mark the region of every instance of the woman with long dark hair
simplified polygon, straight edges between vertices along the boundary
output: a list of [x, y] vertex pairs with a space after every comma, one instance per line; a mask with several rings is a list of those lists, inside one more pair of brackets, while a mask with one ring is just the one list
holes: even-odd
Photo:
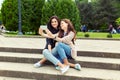
[[[60, 19], [56, 16], [52, 16], [49, 21], [47, 25], [48, 30], [51, 31], [52, 34], [54, 34], [58, 33], [60, 25]], [[43, 51], [43, 52], [47, 51], [47, 50], [51, 52], [52, 50], [55, 46], [56, 41], [52, 39], [48, 38], [46, 38], [46, 45]], [[42, 65], [46, 60], [46, 58], [42, 58], [41, 60], [34, 64], [34, 67], [41, 67]]]

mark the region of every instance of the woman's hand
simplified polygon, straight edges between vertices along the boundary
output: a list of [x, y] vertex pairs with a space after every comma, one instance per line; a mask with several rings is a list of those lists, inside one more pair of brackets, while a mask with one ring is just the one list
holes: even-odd
[[43, 31], [40, 27], [39, 30], [39, 34], [42, 35]]
[[46, 28], [46, 33], [47, 33], [49, 37], [53, 39], [55, 37], [54, 34], [53, 34], [47, 29]]

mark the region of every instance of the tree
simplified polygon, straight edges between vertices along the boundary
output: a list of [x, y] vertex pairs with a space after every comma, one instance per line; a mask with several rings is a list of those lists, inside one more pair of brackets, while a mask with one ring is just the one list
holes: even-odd
[[31, 19], [31, 22], [32, 30], [34, 30], [37, 35], [38, 33], [38, 29], [41, 24], [42, 12], [43, 5], [45, 4], [45, 0], [35, 0], [34, 4], [32, 5], [34, 5], [33, 10], [34, 13]]
[[118, 15], [120, 15], [119, 10], [120, 12], [119, 8], [120, 10], [119, 3], [120, 3], [119, 0], [90, 0], [92, 1], [88, 3], [87, 1], [89, 0], [75, 0], [80, 12], [81, 18], [81, 23], [85, 24], [87, 25], [89, 29], [102, 29], [102, 30], [107, 28], [107, 26], [110, 22], [114, 23], [115, 20]]
[[22, 0], [22, 26], [23, 24], [22, 28], [24, 32], [31, 31], [36, 33], [37, 35], [38, 33], [38, 29], [40, 25], [40, 23], [42, 12], [42, 8], [44, 4], [44, 0]]
[[[28, 31], [35, 32], [36, 32], [37, 35], [39, 24], [40, 26], [40, 22], [42, 13], [41, 9], [42, 11], [42, 7], [44, 4], [45, 0], [21, 0], [21, 6], [22, 10], [21, 8], [22, 18], [22, 32], [24, 33]], [[3, 3], [1, 11], [2, 13], [2, 17], [3, 23], [6, 27], [7, 29], [13, 31], [17, 31], [18, 29], [18, 0], [5, 0]]]
[[0, 13], [0, 26], [2, 23], [2, 19], [1, 10]]
[[80, 12], [81, 18], [81, 24], [84, 25], [88, 26], [89, 30], [90, 29], [93, 22], [93, 16], [92, 18], [93, 14], [94, 11], [93, 10], [92, 4], [87, 2], [86, 4], [86, 1], [82, 2], [84, 1], [80, 1], [76, 2], [76, 3]]
[[18, 14], [18, 9], [15, 8], [19, 6], [15, 3], [17, 3], [17, 0], [4, 0], [3, 4], [2, 5], [1, 11], [2, 17], [2, 21], [4, 25], [5, 25], [8, 30], [11, 30], [16, 31], [18, 28], [18, 16], [17, 12]]
[[25, 30], [22, 30], [26, 32], [29, 31], [35, 32], [35, 34], [38, 34], [38, 29], [41, 23], [40, 23], [42, 12], [42, 8], [44, 4], [45, 0], [23, 0], [22, 3], [22, 21], [23, 29]]
[[120, 5], [120, 0], [113, 0], [113, 2], [112, 3], [115, 8], [116, 8], [117, 12], [118, 13], [116, 13], [119, 18], [120, 16], [120, 7], [119, 3]]
[[120, 17], [115, 20], [117, 21], [115, 21], [118, 26], [120, 25]]
[[59, 0], [57, 6], [57, 14], [58, 14], [60, 18], [66, 18], [70, 19], [75, 27], [75, 28], [78, 32], [80, 28], [80, 18], [79, 11], [74, 1], [70, 0]]
[[51, 0], [47, 1], [43, 7], [43, 8], [42, 12], [43, 10], [42, 15], [42, 22], [40, 23], [45, 24], [46, 24], [51, 16], [56, 15], [60, 18], [62, 18], [60, 19], [66, 18], [70, 19], [75, 27], [76, 30], [79, 31], [80, 24], [80, 20], [79, 11], [74, 1], [70, 0]]
[[48, 21], [51, 16], [55, 15], [59, 16], [56, 14], [56, 10], [57, 0], [49, 0], [46, 2], [45, 3], [42, 9], [42, 14], [41, 23], [42, 25], [46, 25]]
[[34, 16], [33, 7], [34, 9], [33, 3], [34, 5], [34, 0], [22, 0], [21, 3], [22, 1], [21, 5], [22, 3], [22, 11], [21, 9], [22, 13], [22, 29], [23, 33], [28, 32], [32, 30], [31, 22], [31, 18]]
[[98, 8], [96, 12], [94, 18], [97, 20], [95, 22], [98, 27], [98, 29], [103, 29], [101, 30], [106, 29], [107, 29], [108, 24], [110, 23], [114, 23], [116, 18], [116, 10], [114, 6], [112, 4], [112, 0], [99, 0], [98, 4]]

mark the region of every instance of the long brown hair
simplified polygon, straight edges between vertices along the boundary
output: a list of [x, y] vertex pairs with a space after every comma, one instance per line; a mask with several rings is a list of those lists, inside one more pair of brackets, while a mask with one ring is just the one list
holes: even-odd
[[[72, 40], [72, 41], [74, 45], [74, 41], [76, 36], [76, 32], [72, 23], [69, 19], [64, 19], [60, 20], [63, 21], [68, 24], [67, 34], [65, 35], [68, 35], [70, 31], [74, 32], [75, 34], [73, 39]], [[61, 28], [61, 26], [59, 32], [58, 37], [62, 38], [64, 36], [64, 32]]]

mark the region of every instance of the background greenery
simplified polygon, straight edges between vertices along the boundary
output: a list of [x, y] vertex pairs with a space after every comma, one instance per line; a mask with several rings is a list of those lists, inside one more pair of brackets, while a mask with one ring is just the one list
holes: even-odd
[[[117, 28], [118, 25], [120, 25], [120, 0], [90, 0], [93, 1], [88, 3], [88, 0], [21, 0], [21, 5], [22, 11], [21, 9], [22, 15], [22, 31], [23, 33], [30, 32], [37, 34], [39, 26], [42, 24], [47, 24], [48, 21], [51, 16], [56, 15], [61, 19], [63, 18], [67, 18], [71, 20], [72, 21], [74, 25], [76, 30], [79, 31], [82, 24], [85, 24], [89, 30], [98, 30], [104, 32], [105, 32], [108, 27], [109, 23], [112, 23], [115, 28]], [[18, 31], [18, 0], [4, 0], [3, 4], [2, 5], [0, 16], [0, 18], [2, 22], [5, 26], [7, 30], [12, 31]]]

